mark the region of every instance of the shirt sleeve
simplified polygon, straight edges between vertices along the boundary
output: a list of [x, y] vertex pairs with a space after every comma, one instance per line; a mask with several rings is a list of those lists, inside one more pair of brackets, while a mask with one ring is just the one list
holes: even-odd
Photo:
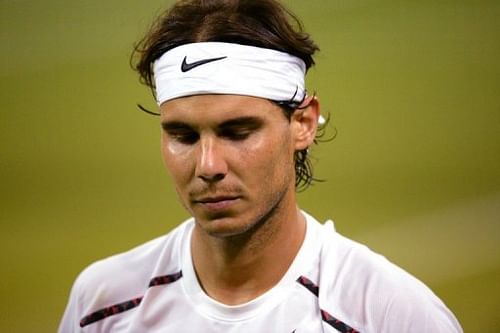
[[77, 279], [72, 287], [68, 303], [65, 310], [61, 321], [58, 329], [58, 333], [79, 333], [83, 332], [79, 324], [79, 321], [81, 316], [79, 302], [79, 283]]
[[436, 333], [463, 333], [458, 321], [450, 310], [446, 306], [426, 285], [410, 274], [365, 246], [337, 234], [332, 231], [323, 246], [320, 276], [319, 295], [320, 308], [328, 313], [334, 318], [345, 323], [361, 333], [394, 333], [398, 332], [413, 333], [431, 332]]
[[381, 329], [384, 332], [416, 332], [451, 333], [463, 333], [463, 330], [455, 317], [442, 301], [429, 291], [423, 290], [419, 290], [420, 288], [415, 289], [420, 292], [410, 293], [404, 293], [396, 294], [388, 305], [385, 314]]

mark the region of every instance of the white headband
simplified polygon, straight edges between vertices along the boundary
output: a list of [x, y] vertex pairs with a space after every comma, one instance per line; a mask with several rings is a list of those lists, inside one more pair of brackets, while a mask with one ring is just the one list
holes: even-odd
[[270, 49], [230, 43], [214, 42], [202, 42], [182, 45], [166, 52], [154, 64], [154, 73], [157, 101], [159, 105], [164, 102], [175, 98], [200, 94], [237, 94], [264, 98], [277, 101], [301, 103], [305, 96], [305, 87], [304, 80], [306, 69], [305, 63], [299, 58], [286, 53]]

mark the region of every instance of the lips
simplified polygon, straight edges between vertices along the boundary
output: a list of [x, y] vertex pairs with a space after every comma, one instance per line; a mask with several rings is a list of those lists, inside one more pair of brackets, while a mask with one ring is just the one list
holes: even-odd
[[206, 197], [195, 200], [194, 201], [194, 202], [201, 203], [214, 203], [223, 201], [232, 200], [236, 199], [238, 197], [224, 196], [218, 196], [214, 197]]
[[226, 210], [230, 208], [235, 204], [236, 204], [240, 197], [234, 196], [214, 196], [212, 197], [203, 197], [192, 201], [195, 202], [193, 203], [204, 208], [204, 209], [212, 212]]

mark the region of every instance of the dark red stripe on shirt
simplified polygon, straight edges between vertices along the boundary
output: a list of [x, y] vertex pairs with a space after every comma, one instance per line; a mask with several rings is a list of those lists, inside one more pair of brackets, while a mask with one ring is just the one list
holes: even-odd
[[141, 303], [143, 297], [139, 297], [134, 299], [107, 307], [92, 313], [88, 315], [81, 319], [80, 323], [80, 327], [83, 327], [103, 319], [110, 316], [121, 313], [136, 307]]
[[312, 281], [307, 278], [303, 276], [300, 276], [296, 281], [305, 287], [310, 291], [317, 297], [318, 297], [319, 293], [319, 287], [312, 282]]
[[360, 332], [352, 328], [348, 325], [337, 319], [324, 310], [321, 310], [322, 319], [331, 326], [333, 327], [337, 330], [342, 333], [360, 333]]
[[[342, 333], [361, 333], [348, 325], [341, 321], [337, 319], [324, 310], [320, 310], [321, 312], [322, 320], [324, 321], [337, 330]], [[301, 275], [296, 281], [307, 289], [317, 297], [318, 297], [319, 293], [319, 287], [309, 279]]]
[[153, 278], [150, 282], [148, 287], [152, 287], [171, 283], [176, 281], [182, 277], [182, 271], [178, 271], [180, 272], [174, 274], [157, 277]]
[[[136, 298], [101, 309], [90, 314], [81, 319], [80, 323], [80, 327], [83, 327], [101, 320], [114, 315], [121, 313], [139, 306], [143, 298], [143, 296]], [[176, 281], [182, 277], [182, 271], [178, 271], [180, 272], [174, 274], [156, 277], [150, 280], [148, 288], [152, 287], [157, 286], [168, 284]]]

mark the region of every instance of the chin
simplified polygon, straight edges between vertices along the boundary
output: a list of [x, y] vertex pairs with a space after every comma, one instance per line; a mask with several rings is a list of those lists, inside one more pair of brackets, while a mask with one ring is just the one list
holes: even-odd
[[199, 218], [201, 219], [196, 218], [196, 222], [199, 227], [207, 234], [213, 237], [220, 238], [225, 238], [229, 237], [240, 236], [248, 233], [257, 224], [254, 222], [249, 222], [249, 220], [242, 217], [229, 217], [213, 217], [209, 219]]

